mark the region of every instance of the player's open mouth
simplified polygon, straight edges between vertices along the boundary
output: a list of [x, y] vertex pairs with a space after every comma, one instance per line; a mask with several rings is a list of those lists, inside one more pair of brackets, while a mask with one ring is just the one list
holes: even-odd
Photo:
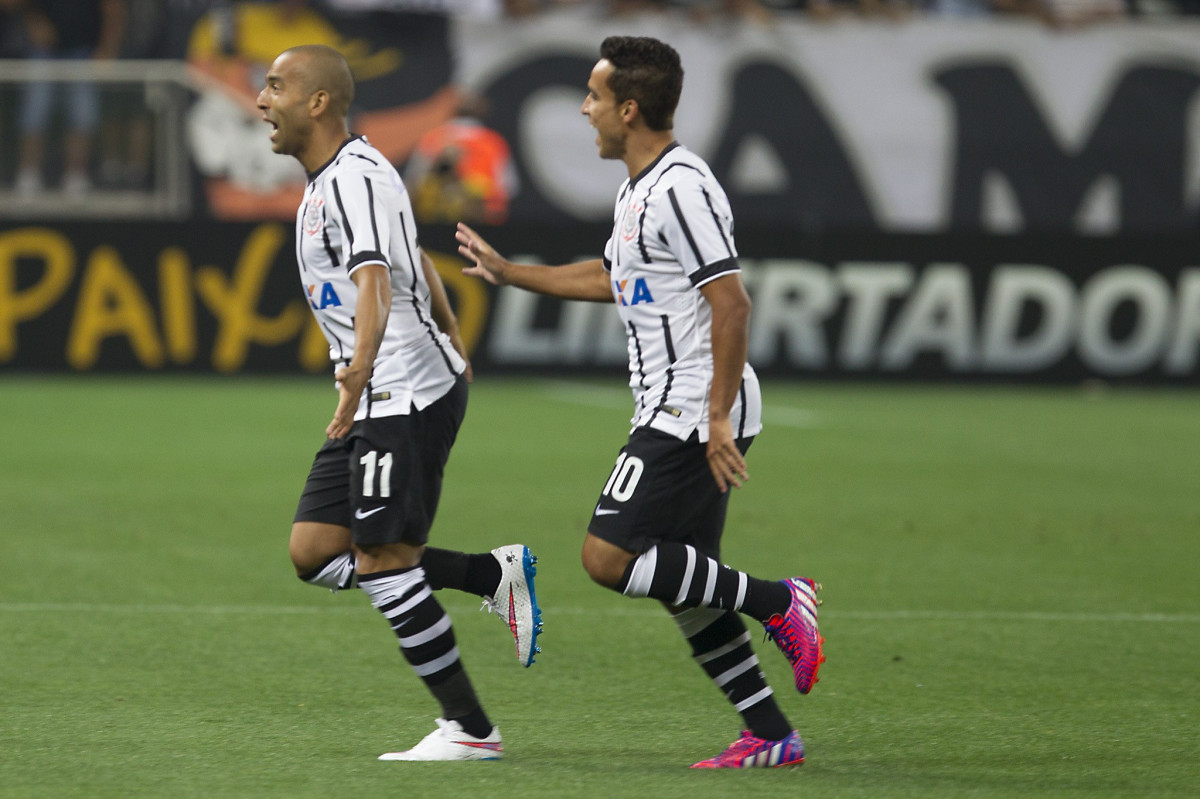
[[264, 122], [271, 126], [271, 130], [268, 137], [272, 140], [275, 138], [278, 132], [278, 126], [275, 122], [265, 116], [261, 118]]

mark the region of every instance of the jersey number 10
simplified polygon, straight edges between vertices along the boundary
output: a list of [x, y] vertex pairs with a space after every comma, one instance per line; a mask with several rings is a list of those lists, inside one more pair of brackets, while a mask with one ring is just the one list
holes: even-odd
[[644, 462], [639, 458], [622, 452], [618, 458], [611, 474], [602, 492], [602, 496], [610, 496], [618, 502], [625, 502], [632, 496], [644, 470]]

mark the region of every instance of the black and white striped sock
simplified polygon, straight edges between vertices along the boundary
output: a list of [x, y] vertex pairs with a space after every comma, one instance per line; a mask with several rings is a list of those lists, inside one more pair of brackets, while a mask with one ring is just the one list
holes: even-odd
[[690, 545], [666, 542], [656, 545], [630, 562], [617, 589], [629, 597], [651, 597], [677, 606], [713, 608], [738, 611], [761, 621], [786, 612], [791, 600], [790, 590], [780, 582], [762, 580], [728, 567], [700, 553]]
[[387, 620], [399, 640], [402, 654], [442, 706], [442, 716], [449, 720], [457, 720], [468, 734], [478, 737], [486, 737], [493, 727], [483, 712], [460, 659], [451, 621], [435, 598], [420, 567], [359, 575], [359, 585]]
[[748, 729], [757, 737], [767, 740], [781, 740], [790, 734], [791, 726], [774, 700], [773, 693], [759, 667], [759, 662], [750, 645], [750, 635], [741, 618], [736, 613], [708, 608], [687, 608], [674, 615], [674, 620], [691, 647], [693, 657], [742, 716]]
[[[490, 553], [470, 554], [427, 546], [421, 564], [426, 574], [426, 581], [434, 591], [448, 588], [482, 596], [493, 596], [502, 576], [498, 560]], [[299, 576], [305, 582], [335, 591], [358, 588], [358, 578], [353, 553], [347, 552], [332, 557], [314, 570]]]

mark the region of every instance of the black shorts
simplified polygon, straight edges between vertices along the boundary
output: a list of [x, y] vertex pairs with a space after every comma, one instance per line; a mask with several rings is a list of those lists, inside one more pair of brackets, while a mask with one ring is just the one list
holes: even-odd
[[465, 414], [468, 390], [466, 380], [460, 376], [450, 392], [423, 410], [356, 422], [345, 439], [328, 439], [316, 454], [295, 513], [294, 522], [318, 522], [348, 527], [357, 546], [374, 546], [399, 542], [415, 545], [425, 545], [440, 497], [444, 468]]
[[[706, 458], [706, 447], [695, 434], [687, 442], [653, 429], [641, 427], [632, 432], [605, 484], [588, 528], [589, 533], [630, 552], [642, 553], [664, 540], [689, 544], [705, 555], [718, 559], [729, 496], [719, 490]], [[749, 449], [754, 437], [747, 437], [736, 442], [743, 454]]]

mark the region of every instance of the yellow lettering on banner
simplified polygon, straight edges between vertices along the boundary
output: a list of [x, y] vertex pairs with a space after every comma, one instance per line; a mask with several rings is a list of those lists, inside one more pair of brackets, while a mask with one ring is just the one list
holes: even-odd
[[[67, 238], [56, 231], [44, 228], [22, 228], [0, 234], [0, 361], [11, 361], [18, 353], [17, 327], [20, 322], [36, 317], [58, 300], [69, 286], [74, 275], [75, 261], [73, 247]], [[41, 261], [44, 266], [43, 274], [37, 282], [22, 290], [17, 290], [17, 261], [23, 258]]]
[[289, 304], [275, 317], [260, 316], [256, 309], [275, 256], [286, 237], [284, 226], [276, 224], [263, 224], [253, 230], [240, 253], [231, 279], [219, 269], [211, 266], [197, 269], [196, 286], [202, 298], [217, 320], [218, 328], [213, 351], [213, 366], [220, 372], [232, 372], [243, 366], [251, 344], [279, 345], [298, 335], [308, 314], [301, 299]]
[[162, 324], [167, 352], [173, 362], [179, 364], [189, 363], [195, 358], [197, 350], [195, 303], [191, 285], [191, 264], [186, 252], [180, 247], [169, 247], [160, 253], [158, 262], [159, 290], [162, 315]]
[[74, 369], [88, 369], [96, 364], [102, 340], [122, 334], [127, 337], [135, 355], [142, 365], [151, 368], [161, 368], [164, 360], [163, 345], [157, 331], [153, 310], [140, 285], [124, 266], [116, 250], [108, 246], [99, 246], [91, 253], [81, 284], [74, 320], [69, 333], [67, 348], [67, 361]]
[[489, 300], [484, 281], [462, 275], [461, 270], [469, 264], [458, 258], [439, 254], [426, 250], [445, 284], [452, 303], [456, 310], [461, 335], [468, 354], [472, 354], [484, 330], [489, 308]]

